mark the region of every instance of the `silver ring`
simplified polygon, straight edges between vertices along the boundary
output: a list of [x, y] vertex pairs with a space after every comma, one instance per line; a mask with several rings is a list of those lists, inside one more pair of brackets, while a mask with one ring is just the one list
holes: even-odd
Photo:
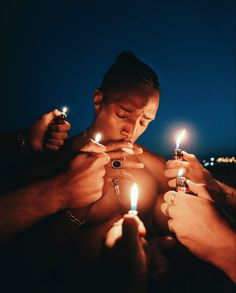
[[171, 194], [171, 199], [170, 200], [172, 205], [175, 205], [175, 202], [176, 194], [174, 193]]
[[111, 162], [112, 168], [121, 168], [122, 164], [123, 163], [119, 160], [115, 160]]

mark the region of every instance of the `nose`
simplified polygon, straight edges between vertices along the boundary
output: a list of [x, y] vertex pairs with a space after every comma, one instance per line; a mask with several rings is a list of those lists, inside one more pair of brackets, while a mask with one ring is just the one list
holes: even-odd
[[138, 122], [139, 121], [129, 119], [128, 121], [127, 119], [121, 130], [122, 137], [123, 135], [126, 139], [131, 140], [132, 140], [132, 139], [135, 135], [137, 130]]

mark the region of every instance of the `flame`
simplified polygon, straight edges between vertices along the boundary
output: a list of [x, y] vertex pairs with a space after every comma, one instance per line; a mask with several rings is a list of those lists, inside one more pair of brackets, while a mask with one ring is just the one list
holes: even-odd
[[179, 149], [180, 148], [180, 144], [182, 141], [185, 135], [186, 130], [184, 128], [181, 133], [177, 136], [176, 143], [176, 149]]
[[182, 168], [180, 168], [178, 172], [178, 177], [182, 177], [184, 173], [184, 169]]
[[98, 143], [100, 142], [101, 138], [101, 134], [99, 133], [97, 133], [95, 137], [95, 142]]
[[131, 206], [131, 210], [137, 210], [138, 194], [139, 194], [138, 185], [135, 183], [134, 183], [131, 188], [130, 195]]
[[68, 109], [65, 105], [62, 109], [62, 111], [65, 115], [67, 113]]

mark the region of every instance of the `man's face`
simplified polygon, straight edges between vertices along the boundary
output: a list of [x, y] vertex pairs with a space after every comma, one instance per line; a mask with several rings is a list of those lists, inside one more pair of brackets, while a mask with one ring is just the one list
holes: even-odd
[[95, 124], [96, 131], [101, 132], [103, 139], [103, 143], [107, 143], [111, 141], [121, 140], [125, 140], [129, 141], [133, 143], [142, 135], [147, 128], [150, 122], [155, 119], [155, 118], [159, 104], [159, 93], [157, 92], [151, 96], [145, 97], [140, 95], [136, 93], [113, 93], [109, 96], [106, 95], [106, 102], [103, 102], [104, 96], [98, 104], [100, 104], [96, 106], [96, 97], [95, 100], [95, 109], [96, 113]]

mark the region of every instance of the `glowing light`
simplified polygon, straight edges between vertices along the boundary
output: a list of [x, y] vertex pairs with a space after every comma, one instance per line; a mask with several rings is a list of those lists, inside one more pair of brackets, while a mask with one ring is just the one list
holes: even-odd
[[68, 109], [65, 105], [62, 109], [62, 111], [65, 115], [67, 113]]
[[180, 168], [178, 172], [178, 177], [182, 177], [184, 173], [184, 169], [182, 168]]
[[212, 157], [211, 156], [210, 161], [214, 161], [215, 159], [216, 158]]
[[203, 165], [206, 167], [209, 166], [209, 162], [207, 162]]
[[176, 141], [176, 149], [179, 149], [180, 148], [180, 144], [182, 141], [185, 135], [186, 130], [184, 128], [181, 133], [177, 136]]
[[213, 166], [214, 164], [214, 162], [210, 162], [210, 165]]
[[138, 187], [136, 183], [134, 183], [131, 188], [130, 194], [131, 210], [132, 211], [137, 211], [137, 205], [139, 192]]
[[95, 142], [98, 143], [100, 142], [101, 138], [101, 134], [99, 133], [97, 133], [95, 137]]

